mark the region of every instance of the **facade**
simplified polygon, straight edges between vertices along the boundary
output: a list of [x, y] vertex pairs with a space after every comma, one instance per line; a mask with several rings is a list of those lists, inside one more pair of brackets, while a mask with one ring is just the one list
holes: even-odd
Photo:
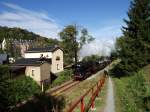
[[3, 50], [7, 49], [6, 48], [6, 42], [5, 37], [2, 42], [0, 44], [0, 48]]
[[29, 53], [31, 52], [27, 52], [24, 54], [24, 58], [39, 58], [43, 57], [51, 59], [52, 57], [52, 52], [35, 52], [31, 53], [33, 52]]
[[23, 59], [19, 59], [14, 63], [11, 65], [16, 68], [19, 67], [17, 68], [25, 67], [25, 71], [24, 71], [26, 76], [28, 76], [32, 78], [40, 85], [42, 85], [42, 84], [47, 82], [48, 84], [50, 81], [50, 74], [51, 70], [50, 72], [51, 63], [49, 63], [50, 61], [48, 62], [44, 59], [29, 59], [21, 58]]
[[[19, 39], [21, 40], [11, 39], [6, 39], [4, 38], [2, 42], [0, 44], [0, 49], [5, 50], [6, 50], [7, 46], [9, 50], [10, 48], [8, 47], [12, 47], [11, 48], [14, 52], [16, 52], [14, 51], [19, 52], [19, 54], [23, 57], [25, 52], [31, 47], [34, 47], [35, 41], [33, 40], [25, 40]], [[18, 51], [15, 50], [19, 49], [18, 50]]]
[[24, 53], [24, 58], [16, 60], [16, 62], [12, 64], [12, 67], [17, 68], [17, 67], [20, 68], [24, 67], [25, 69], [25, 75], [28, 76], [29, 76], [35, 80], [38, 84], [43, 85], [43, 84], [51, 81], [51, 73], [55, 74], [56, 73], [63, 71], [63, 51], [57, 46], [51, 46], [53, 47], [43, 48], [34, 48], [30, 49]]
[[58, 49], [52, 53], [52, 57], [51, 61], [52, 59], [51, 72], [53, 73], [57, 73], [63, 71], [64, 67], [63, 69], [63, 51], [60, 49]]
[[4, 64], [8, 63], [8, 55], [6, 54], [0, 54], [0, 64]]
[[50, 68], [52, 73], [55, 73], [53, 74], [63, 71], [63, 51], [57, 46], [50, 46], [52, 47], [42, 48], [35, 48], [29, 49], [29, 50], [25, 52], [24, 57], [25, 58], [29, 59], [32, 58], [42, 58], [51, 59], [52, 63], [51, 61], [51, 68]]
[[50, 63], [49, 65], [46, 61], [46, 63], [44, 63], [40, 65], [36, 65], [32, 66], [34, 65], [30, 66], [26, 66], [25, 72], [26, 76], [28, 76], [32, 78], [40, 85], [43, 83], [49, 83], [50, 81], [50, 68], [49, 70], [50, 66]]

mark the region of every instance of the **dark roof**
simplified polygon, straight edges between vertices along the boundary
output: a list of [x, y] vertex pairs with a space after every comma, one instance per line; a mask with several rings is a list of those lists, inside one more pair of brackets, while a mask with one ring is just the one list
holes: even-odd
[[41, 48], [32, 48], [26, 51], [26, 53], [30, 53], [43, 52], [53, 52], [58, 49], [61, 49], [62, 50], [59, 46], [55, 45], [56, 46], [52, 46]]
[[16, 60], [16, 62], [11, 65], [14, 66], [38, 66], [45, 63], [45, 62], [50, 63], [51, 63], [51, 59], [39, 58], [24, 58]]

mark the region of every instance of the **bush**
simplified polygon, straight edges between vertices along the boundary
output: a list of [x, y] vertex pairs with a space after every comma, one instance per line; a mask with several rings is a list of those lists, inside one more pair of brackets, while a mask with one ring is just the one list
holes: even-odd
[[9, 66], [7, 65], [0, 65], [0, 80], [4, 80], [9, 78], [10, 74], [9, 70], [10, 70]]
[[17, 103], [22, 101], [34, 95], [35, 94], [39, 94], [41, 90], [40, 89], [40, 88], [34, 80], [33, 82], [33, 79], [29, 77], [23, 76], [21, 77], [20, 77], [14, 80], [11, 80], [9, 81], [10, 85], [9, 92], [10, 90], [9, 103], [12, 105], [17, 104]]
[[53, 81], [52, 86], [56, 86], [61, 84], [71, 79], [72, 71], [73, 70], [64, 70], [64, 71], [59, 73], [57, 78]]

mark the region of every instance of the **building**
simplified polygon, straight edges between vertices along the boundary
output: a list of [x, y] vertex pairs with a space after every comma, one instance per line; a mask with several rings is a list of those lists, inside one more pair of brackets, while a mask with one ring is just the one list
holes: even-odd
[[6, 39], [4, 37], [3, 41], [1, 41], [0, 45], [0, 49], [5, 50], [6, 48]]
[[34, 79], [32, 80], [35, 80], [39, 85], [43, 85], [41, 84], [48, 82], [46, 83], [50, 82], [50, 73], [51, 61], [49, 60], [37, 58], [31, 59], [33, 58], [29, 58], [27, 59], [24, 58], [16, 60], [15, 64], [14, 62], [12, 66], [14, 67], [12, 68], [20, 68], [22, 70], [23, 67], [24, 69], [25, 75], [30, 77]]
[[35, 41], [33, 40], [28, 40], [18, 39], [20, 40], [14, 39], [10, 39], [12, 38], [6, 39], [5, 38], [1, 41], [0, 42], [0, 49], [3, 50], [9, 49], [10, 50], [11, 48], [12, 52], [18, 52], [18, 54], [21, 54], [19, 55], [23, 57], [26, 50], [27, 51], [30, 47], [34, 47], [35, 45]]
[[39, 48], [32, 48], [25, 52], [24, 57], [25, 58], [42, 58], [51, 59], [51, 72], [55, 74], [56, 73], [63, 71], [63, 51], [60, 47], [56, 46], [49, 46], [51, 47]]
[[0, 54], [0, 64], [4, 64], [8, 63], [8, 55], [6, 54]]
[[24, 67], [24, 72], [26, 76], [29, 76], [34, 79], [37, 83], [41, 85], [47, 82], [50, 82], [51, 80], [51, 73], [55, 74], [56, 73], [63, 71], [63, 51], [57, 46], [50, 46], [52, 47], [42, 48], [35, 48], [29, 49], [29, 50], [25, 52], [24, 58], [16, 60], [16, 62], [12, 64], [12, 68], [15, 70], [16, 69], [18, 73], [19, 69], [21, 69], [21, 71]]
[[[34, 47], [35, 41], [33, 40], [28, 40], [18, 39], [20, 40], [14, 39], [8, 39], [7, 42], [8, 46], [11, 46], [14, 53], [15, 52], [19, 52], [19, 54], [23, 57], [25, 52], [31, 47]], [[16, 51], [17, 50], [19, 51]]]

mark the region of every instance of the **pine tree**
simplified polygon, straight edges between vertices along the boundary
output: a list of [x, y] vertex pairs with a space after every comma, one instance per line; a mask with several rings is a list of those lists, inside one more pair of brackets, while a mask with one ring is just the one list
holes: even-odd
[[131, 3], [128, 13], [128, 19], [125, 19], [126, 27], [123, 27], [123, 32], [124, 36], [122, 40], [123, 45], [122, 43], [120, 46], [119, 54], [122, 61], [121, 62], [119, 66], [121, 66], [118, 68], [122, 69], [122, 72], [126, 74], [128, 74], [137, 70], [150, 62], [150, 0], [133, 0]]

